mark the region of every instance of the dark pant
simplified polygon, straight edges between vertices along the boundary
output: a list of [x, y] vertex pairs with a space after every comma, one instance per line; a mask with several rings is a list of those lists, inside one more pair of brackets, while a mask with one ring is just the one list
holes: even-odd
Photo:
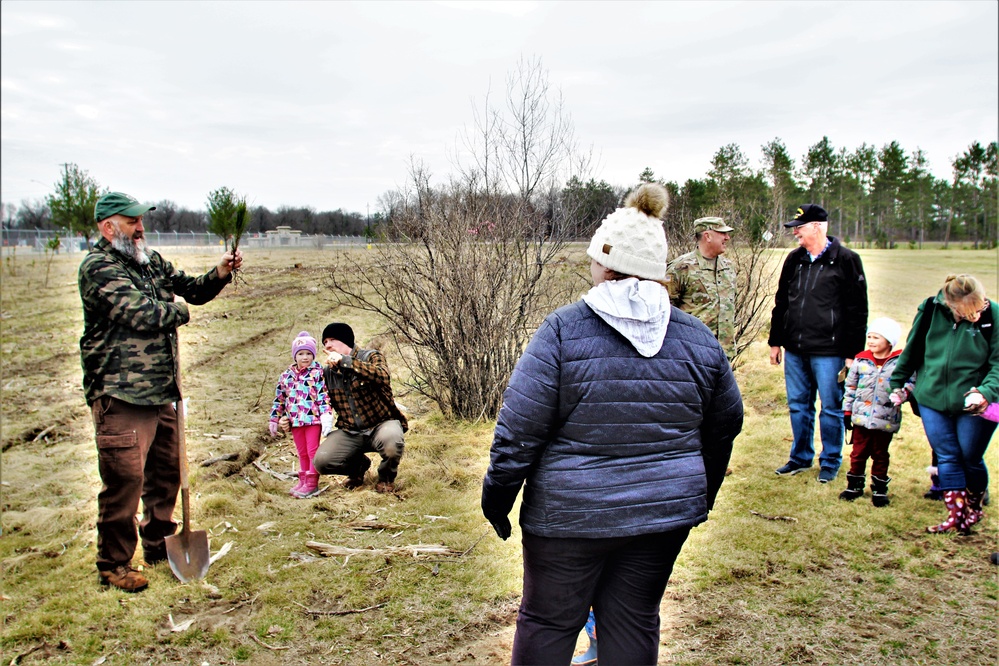
[[865, 475], [867, 458], [871, 458], [871, 475], [881, 478], [887, 478], [890, 459], [889, 446], [894, 433], [867, 429], [856, 425], [852, 431], [852, 451], [850, 457], [850, 474], [860, 476]]
[[176, 525], [172, 518], [180, 484], [179, 463], [179, 446], [176, 411], [172, 404], [160, 406], [137, 406], [104, 395], [91, 406], [95, 426], [99, 471], [103, 485], [98, 495], [97, 546], [97, 569], [105, 570], [131, 562], [138, 539], [136, 531], [136, 516], [140, 499], [143, 505], [143, 515], [138, 531], [145, 549], [160, 550], [164, 545], [164, 537], [175, 533]]
[[656, 664], [658, 657], [660, 619], [659, 607], [675, 561], [689, 533], [689, 528], [669, 532], [629, 537], [597, 539], [569, 538], [546, 538], [523, 533], [524, 587], [513, 647], [512, 664], [570, 664], [579, 631], [584, 627], [592, 605], [599, 635], [599, 659], [601, 664]]
[[335, 474], [356, 477], [364, 473], [368, 466], [362, 458], [369, 452], [378, 452], [383, 459], [378, 468], [379, 481], [393, 482], [396, 478], [399, 464], [404, 451], [403, 429], [399, 420], [387, 420], [368, 431], [357, 433], [344, 430], [335, 430], [322, 442], [315, 454], [314, 462], [315, 468], [320, 474]]

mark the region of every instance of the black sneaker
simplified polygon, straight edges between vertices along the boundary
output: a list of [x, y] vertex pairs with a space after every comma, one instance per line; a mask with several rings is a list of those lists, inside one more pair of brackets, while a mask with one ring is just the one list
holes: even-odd
[[783, 466], [774, 471], [779, 476], [790, 475], [794, 475], [802, 472], [810, 468], [812, 465], [800, 465], [792, 461], [789, 461]]

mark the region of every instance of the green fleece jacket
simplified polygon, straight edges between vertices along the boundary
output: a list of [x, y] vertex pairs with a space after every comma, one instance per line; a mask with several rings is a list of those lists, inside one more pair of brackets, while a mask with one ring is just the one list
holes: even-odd
[[[906, 345], [891, 376], [890, 383], [892, 389], [902, 387], [913, 372], [917, 373], [913, 396], [919, 404], [941, 412], [958, 413], [963, 412], [965, 393], [976, 387], [989, 402], [999, 401], [999, 334], [993, 332], [990, 344], [986, 342], [981, 326], [988, 323], [980, 319], [976, 324], [963, 320], [957, 323], [946, 305], [941, 291], [934, 300], [929, 328], [926, 335], [924, 352], [919, 354], [922, 345], [913, 343], [925, 314], [922, 304], [913, 322]], [[999, 319], [996, 301], [990, 301], [993, 327]]]

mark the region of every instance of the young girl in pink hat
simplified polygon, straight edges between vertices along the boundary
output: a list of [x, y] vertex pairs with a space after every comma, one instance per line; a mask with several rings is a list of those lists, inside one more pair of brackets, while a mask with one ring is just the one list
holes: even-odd
[[322, 367], [315, 359], [317, 348], [316, 340], [303, 330], [293, 339], [291, 351], [294, 362], [279, 378], [269, 421], [269, 431], [273, 438], [278, 435], [280, 418], [288, 417], [299, 460], [299, 482], [288, 492], [293, 496], [304, 499], [318, 494], [318, 473], [313, 463], [321, 438], [332, 429], [333, 417], [329, 396], [324, 383]]

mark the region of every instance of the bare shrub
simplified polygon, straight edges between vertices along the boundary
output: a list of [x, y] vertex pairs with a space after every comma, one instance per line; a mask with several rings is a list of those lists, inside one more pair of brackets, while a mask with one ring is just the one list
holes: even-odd
[[384, 318], [410, 372], [409, 385], [434, 401], [445, 415], [463, 418], [494, 418], [499, 410], [505, 385], [531, 334], [549, 311], [573, 300], [583, 281], [562, 254], [576, 212], [559, 197], [565, 183], [588, 163], [575, 147], [572, 124], [560, 97], [548, 85], [547, 74], [538, 61], [522, 61], [508, 82], [505, 108], [495, 110], [487, 102], [464, 137], [464, 160], [455, 158], [454, 172], [443, 185], [432, 185], [430, 171], [413, 159], [408, 185], [381, 198], [386, 220], [378, 227], [383, 241], [367, 253], [336, 253], [326, 283], [337, 304], [369, 311]]

